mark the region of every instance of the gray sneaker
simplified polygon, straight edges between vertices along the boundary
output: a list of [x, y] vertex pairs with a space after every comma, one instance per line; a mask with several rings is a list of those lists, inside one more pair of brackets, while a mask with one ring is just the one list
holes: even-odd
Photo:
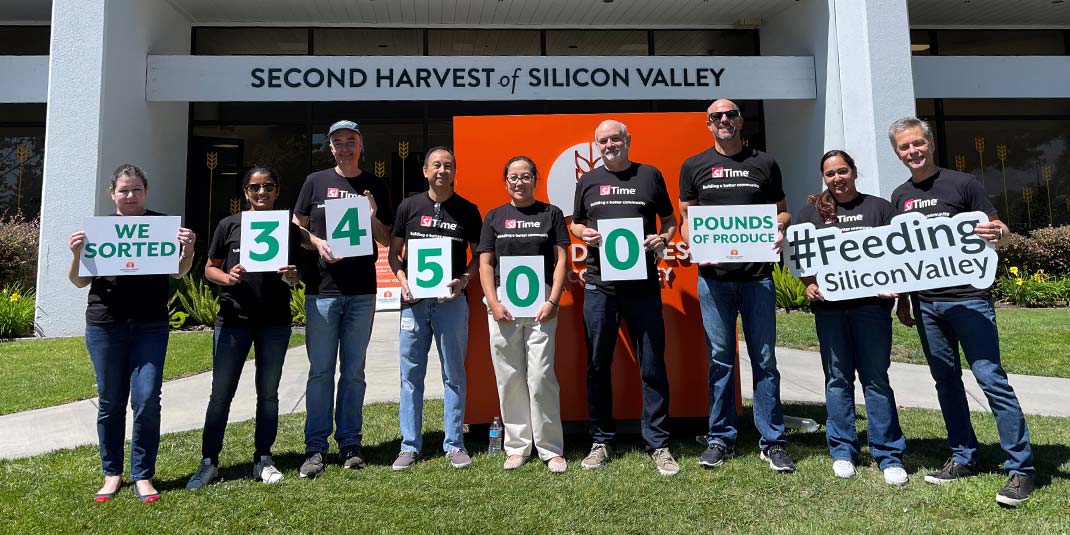
[[418, 452], [406, 451], [402, 451], [398, 456], [392, 465], [392, 470], [397, 471], [401, 471], [409, 468], [415, 464], [418, 460], [419, 456]]
[[462, 449], [458, 449], [456, 450], [452, 450], [446, 453], [446, 457], [454, 468], [464, 468], [468, 466], [472, 463], [472, 459], [466, 451]]
[[319, 452], [311, 452], [306, 454], [306, 459], [300, 467], [299, 470], [299, 476], [302, 478], [312, 479], [323, 473], [325, 466], [323, 453]]
[[186, 488], [192, 490], [199, 489], [211, 483], [218, 475], [218, 468], [213, 465], [210, 458], [204, 458], [199, 466], [188, 482]]
[[608, 445], [600, 443], [594, 443], [591, 448], [590, 452], [581, 462], [581, 467], [586, 470], [601, 468], [609, 459], [611, 453]]
[[680, 469], [679, 465], [672, 455], [667, 447], [663, 448], [657, 448], [650, 454], [661, 475], [670, 476], [676, 475]]

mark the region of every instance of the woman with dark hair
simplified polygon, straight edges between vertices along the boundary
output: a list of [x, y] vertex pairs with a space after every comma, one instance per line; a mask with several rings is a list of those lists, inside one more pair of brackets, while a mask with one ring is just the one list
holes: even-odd
[[[124, 460], [125, 416], [129, 397], [133, 412], [130, 466], [134, 492], [143, 503], [157, 502], [160, 496], [153, 484], [160, 433], [160, 395], [164, 362], [169, 333], [168, 315], [169, 284], [166, 275], [106, 276], [79, 276], [79, 258], [86, 243], [85, 231], [76, 231], [69, 237], [69, 247], [73, 254], [68, 278], [78, 288], [90, 286], [86, 316], [85, 343], [94, 368], [99, 398], [97, 428], [104, 480], [95, 497], [96, 502], [110, 501], [121, 486]], [[116, 206], [116, 217], [159, 216], [165, 215], [144, 208], [148, 185], [143, 171], [135, 165], [123, 164], [113, 173], [108, 190]], [[192, 266], [196, 236], [190, 229], [180, 228], [177, 236], [181, 249], [178, 273], [171, 275], [179, 280]]]
[[[392, 467], [396, 472], [411, 467], [419, 458], [422, 447], [423, 396], [428, 354], [434, 336], [442, 366], [444, 389], [444, 432], [443, 451], [454, 468], [464, 468], [472, 462], [464, 447], [463, 429], [466, 389], [465, 360], [468, 330], [468, 305], [464, 289], [478, 268], [478, 257], [475, 250], [480, 234], [482, 220], [477, 206], [453, 191], [456, 164], [453, 152], [446, 147], [434, 147], [427, 152], [422, 170], [430, 190], [405, 199], [398, 208], [391, 240], [389, 263], [401, 286], [400, 351], [401, 390], [399, 420], [402, 437], [401, 450]], [[410, 240], [441, 237], [450, 238], [452, 266], [433, 266], [449, 279], [449, 295], [442, 298], [413, 299], [409, 284], [406, 257]]]
[[[271, 448], [276, 438], [278, 426], [278, 390], [286, 351], [291, 333], [290, 288], [298, 282], [299, 275], [294, 265], [283, 266], [277, 273], [249, 272], [240, 263], [242, 213], [237, 213], [221, 219], [212, 237], [204, 277], [221, 286], [220, 309], [216, 319], [213, 340], [213, 379], [202, 439], [202, 461], [187, 484], [187, 489], [199, 489], [218, 477], [219, 459], [230, 408], [250, 347], [255, 348], [255, 384], [257, 394], [252, 474], [255, 480], [274, 484], [284, 478], [271, 458]], [[271, 167], [254, 166], [245, 173], [242, 184], [251, 211], [273, 210], [280, 191], [279, 177]], [[299, 238], [291, 232], [291, 251]]]
[[[903, 467], [903, 458], [906, 442], [899, 424], [894, 395], [888, 379], [891, 345], [891, 312], [894, 301], [886, 295], [840, 301], [825, 301], [814, 277], [805, 277], [806, 293], [814, 313], [826, 383], [827, 427], [826, 433], [835, 476], [842, 478], [853, 478], [861, 450], [855, 426], [854, 377], [858, 374], [865, 398], [870, 452], [882, 471], [887, 484], [897, 486], [905, 485], [909, 478]], [[853, 158], [842, 150], [832, 150], [822, 156], [820, 167], [826, 190], [820, 194], [811, 196], [799, 214], [798, 223], [812, 223], [818, 228], [835, 227], [847, 232], [888, 225], [896, 212], [890, 203], [881, 198], [861, 193], [856, 189], [857, 169]]]
[[[563, 455], [563, 438], [558, 384], [554, 369], [555, 338], [558, 308], [564, 287], [569, 239], [563, 213], [558, 207], [536, 200], [534, 194], [538, 179], [536, 164], [527, 156], [515, 156], [506, 163], [502, 178], [511, 201], [488, 212], [484, 220], [479, 247], [480, 277], [488, 308], [491, 352], [505, 433], [503, 445], [507, 455], [503, 468], [508, 470], [520, 467], [535, 450], [551, 473], [566, 472], [567, 465]], [[500, 302], [502, 277], [499, 260], [510, 256], [537, 256], [543, 259], [546, 298], [534, 317], [517, 318]]]

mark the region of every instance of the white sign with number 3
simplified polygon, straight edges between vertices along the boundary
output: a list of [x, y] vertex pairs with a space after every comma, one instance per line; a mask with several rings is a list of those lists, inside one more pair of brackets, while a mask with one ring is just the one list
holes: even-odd
[[448, 238], [425, 238], [421, 239], [409, 239], [406, 243], [407, 268], [406, 272], [409, 290], [412, 298], [435, 298], [448, 297], [450, 293], [448, 285], [452, 278], [452, 240]]
[[368, 198], [363, 196], [335, 199], [329, 199], [325, 201], [325, 214], [328, 244], [334, 257], [342, 258], [373, 255], [376, 251], [373, 242], [370, 214], [370, 204]]
[[241, 217], [240, 264], [249, 272], [276, 272], [279, 268], [288, 265], [289, 253], [289, 227], [290, 219], [289, 212], [285, 210], [272, 210], [270, 211], [244, 211]]
[[641, 280], [647, 278], [646, 249], [643, 245], [643, 218], [619, 218], [598, 220], [598, 230], [601, 235], [600, 258], [600, 276], [603, 281]]

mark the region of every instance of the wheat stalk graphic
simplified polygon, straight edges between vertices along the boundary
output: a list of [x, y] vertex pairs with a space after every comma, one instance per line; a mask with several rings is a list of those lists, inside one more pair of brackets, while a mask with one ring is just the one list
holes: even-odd
[[983, 154], [985, 150], [985, 141], [984, 137], [975, 137], [975, 149], [978, 154], [979, 158], [980, 166], [980, 178], [983, 184], [984, 163], [983, 165]]
[[601, 157], [595, 150], [592, 143], [587, 143], [588, 154], [586, 157], [578, 151], [574, 151], [575, 175], [575, 179], [578, 181], [583, 174], [595, 168], [598, 163], [601, 159]]
[[15, 156], [16, 154], [16, 160], [19, 166], [17, 178], [17, 210], [21, 211], [21, 191], [24, 163], [29, 159], [29, 149], [28, 145], [22, 144], [16, 148]]
[[1005, 144], [997, 144], [997, 156], [1001, 163], [1001, 172], [1003, 191], [1003, 195], [1005, 207], [1004, 216], [1009, 220], [1010, 218], [1009, 203], [1005, 171], [1005, 161], [1007, 157], [1007, 148]]
[[1051, 182], [1052, 178], [1051, 167], [1049, 163], [1045, 162], [1041, 168], [1042, 176], [1045, 183], [1048, 200], [1047, 200], [1049, 215], [1049, 225], [1053, 225], [1053, 215], [1051, 199]]
[[965, 172], [966, 168], [966, 159], [965, 155], [958, 154], [954, 156], [956, 170], [960, 172]]
[[409, 141], [399, 141], [398, 146], [398, 153], [401, 158], [401, 171], [402, 181], [404, 182], [406, 174], [406, 161], [409, 154]]
[[385, 161], [376, 161], [374, 164], [374, 175], [379, 178], [385, 177]]
[[234, 214], [238, 213], [241, 209], [241, 201], [239, 198], [235, 197], [230, 199], [229, 204], [229, 208], [230, 214]]
[[206, 155], [206, 166], [208, 169], [210, 174], [209, 179], [208, 213], [208, 228], [211, 229], [212, 215], [212, 191], [214, 184], [214, 170], [218, 165], [218, 152], [208, 152]]
[[1023, 198], [1026, 204], [1027, 210], [1027, 225], [1032, 228], [1031, 217], [1031, 204], [1034, 197], [1032, 187], [1027, 186], [1022, 190]]

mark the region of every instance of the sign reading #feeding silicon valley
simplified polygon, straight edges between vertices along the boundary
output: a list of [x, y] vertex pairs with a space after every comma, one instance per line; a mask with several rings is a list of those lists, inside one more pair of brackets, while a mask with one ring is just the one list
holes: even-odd
[[437, 298], [448, 297], [450, 292], [448, 285], [452, 278], [451, 271], [452, 267], [452, 242], [450, 238], [432, 238], [410, 239], [406, 241], [407, 268], [406, 273], [409, 290], [412, 298]]
[[626, 218], [604, 219], [598, 221], [598, 230], [601, 235], [601, 243], [599, 248], [600, 260], [600, 277], [604, 282], [647, 279], [646, 249], [643, 244], [644, 239], [642, 218]]
[[909, 213], [896, 216], [889, 225], [845, 233], [836, 228], [817, 229], [811, 222], [794, 225], [787, 232], [785, 255], [789, 270], [796, 276], [814, 276], [825, 299], [832, 301], [874, 296], [880, 293], [900, 293], [963, 285], [986, 288], [993, 283], [998, 257], [992, 245], [975, 233], [976, 224], [990, 221], [983, 212], [968, 212], [949, 217], [925, 218], [921, 213]]
[[688, 237], [692, 262], [734, 263], [745, 262], [779, 262], [779, 253], [773, 250], [777, 232], [776, 204], [756, 205], [688, 206]]
[[177, 237], [181, 219], [177, 216], [106, 216], [84, 218], [83, 224], [86, 240], [79, 259], [79, 276], [112, 276], [158, 274], [172, 274], [178, 272], [181, 250]]
[[499, 258], [500, 286], [500, 301], [514, 318], [534, 318], [545, 301], [544, 294], [545, 289], [544, 272], [544, 259], [540, 256], [504, 256]]
[[290, 219], [288, 210], [273, 210], [271, 211], [244, 211], [241, 218], [240, 263], [248, 272], [274, 272], [289, 263], [289, 225]]

